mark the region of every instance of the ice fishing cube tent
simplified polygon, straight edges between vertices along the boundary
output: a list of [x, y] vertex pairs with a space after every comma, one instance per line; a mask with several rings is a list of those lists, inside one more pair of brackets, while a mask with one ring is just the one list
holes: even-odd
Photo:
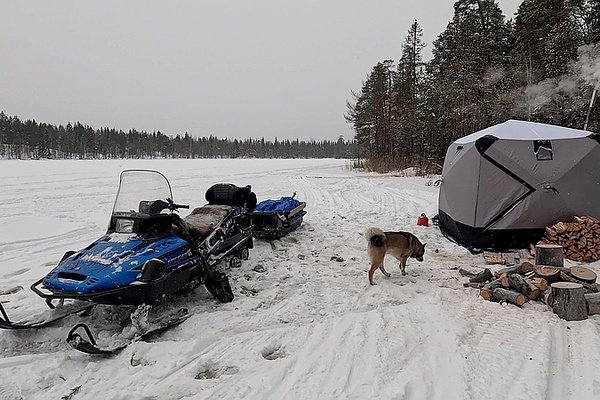
[[521, 248], [537, 242], [542, 236], [546, 227], [561, 221], [572, 221], [573, 217], [587, 215], [600, 218], [600, 135], [591, 132], [545, 124], [513, 120], [509, 120], [456, 140], [448, 147], [444, 163], [438, 201], [438, 219], [441, 230], [462, 245], [469, 248], [501, 250], [511, 248]]

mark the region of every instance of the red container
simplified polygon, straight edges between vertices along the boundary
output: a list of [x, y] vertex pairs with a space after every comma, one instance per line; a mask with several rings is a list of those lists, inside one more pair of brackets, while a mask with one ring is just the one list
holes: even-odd
[[425, 213], [420, 213], [422, 214], [418, 217], [417, 224], [417, 225], [422, 226], [428, 226], [428, 218]]

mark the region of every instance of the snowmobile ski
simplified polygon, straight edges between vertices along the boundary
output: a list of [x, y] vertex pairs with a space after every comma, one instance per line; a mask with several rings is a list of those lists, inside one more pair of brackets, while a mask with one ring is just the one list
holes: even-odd
[[[140, 341], [148, 341], [158, 336], [168, 330], [180, 324], [189, 318], [190, 314], [186, 308], [182, 308], [172, 314], [168, 314], [160, 317], [151, 322], [151, 323], [127, 342], [116, 347], [103, 349], [98, 346], [94, 338], [90, 329], [86, 324], [82, 323], [75, 325], [70, 331], [66, 339], [67, 343], [73, 348], [84, 353], [101, 356], [110, 356], [119, 352], [132, 343]], [[81, 329], [86, 337], [77, 332]]]
[[16, 322], [10, 320], [2, 304], [0, 304], [0, 312], [2, 316], [0, 318], [0, 329], [17, 330], [41, 328], [51, 325], [53, 323], [71, 315], [90, 310], [95, 304], [86, 303], [85, 304], [62, 306], [46, 312], [52, 312], [44, 317], [42, 313], [38, 316], [29, 320]]

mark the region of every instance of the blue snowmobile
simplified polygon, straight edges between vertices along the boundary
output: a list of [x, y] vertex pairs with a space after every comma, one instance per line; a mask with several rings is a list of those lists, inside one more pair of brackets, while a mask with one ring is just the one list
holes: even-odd
[[[256, 196], [251, 190], [251, 186], [240, 187], [227, 183], [215, 184], [204, 194], [208, 204], [197, 208], [182, 219], [176, 211], [190, 206], [174, 203], [171, 187], [166, 177], [161, 172], [150, 170], [126, 170], [121, 173], [119, 186], [107, 233], [83, 249], [65, 253], [58, 265], [44, 277], [31, 285], [31, 289], [45, 300], [51, 309], [56, 301], [63, 303], [65, 299], [81, 300], [80, 304], [143, 305], [150, 305], [171, 294], [204, 284], [207, 290], [221, 302], [231, 302], [234, 296], [226, 273], [227, 267], [240, 267], [242, 260], [248, 259], [249, 251], [253, 246], [252, 229], [252, 214], [256, 205]], [[0, 303], [0, 328], [15, 329], [41, 327], [82, 309], [76, 308], [45, 319], [26, 323], [12, 322]]]

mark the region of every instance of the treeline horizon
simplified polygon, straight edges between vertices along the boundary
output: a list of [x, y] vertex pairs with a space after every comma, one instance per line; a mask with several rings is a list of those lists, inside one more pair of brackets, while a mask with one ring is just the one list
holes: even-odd
[[431, 61], [423, 62], [422, 52], [426, 44], [422, 40], [422, 30], [417, 20], [411, 25], [399, 51], [399, 60], [381, 60], [373, 67], [360, 91], [352, 92], [353, 98], [347, 104], [346, 120], [352, 125], [361, 155], [368, 169], [383, 172], [416, 166], [424, 173], [440, 173], [448, 146], [457, 139], [511, 119], [544, 123], [594, 132], [600, 132], [600, 110], [594, 105], [600, 81], [600, 0], [523, 0], [514, 18], [507, 20], [495, 0], [460, 0], [455, 2], [453, 18], [433, 43]]
[[112, 128], [103, 128], [95, 129], [79, 122], [56, 126], [31, 120], [22, 121], [16, 116], [8, 116], [0, 110], [0, 159], [107, 159], [130, 158], [351, 158], [356, 157], [356, 144], [341, 137], [336, 141], [276, 140], [272, 142], [264, 139], [220, 139], [214, 136], [194, 138], [186, 132], [182, 135], [168, 136], [158, 131], [150, 133], [133, 129], [126, 132]]

